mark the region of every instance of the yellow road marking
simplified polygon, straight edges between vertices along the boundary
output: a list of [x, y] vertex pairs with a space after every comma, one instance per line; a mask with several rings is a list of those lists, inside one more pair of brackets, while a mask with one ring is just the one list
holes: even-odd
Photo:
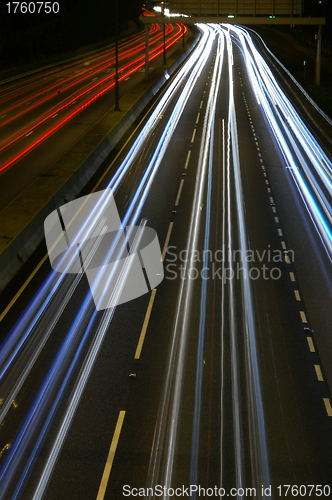
[[137, 347], [134, 358], [139, 359], [140, 357], [147, 329], [154, 301], [157, 289], [156, 288], [152, 290], [147, 310], [142, 329]]
[[184, 181], [184, 179], [182, 179], [180, 183], [180, 184], [177, 196], [175, 203], [175, 206], [178, 206], [179, 201], [181, 194]]
[[121, 431], [122, 426], [126, 411], [120, 411], [116, 426], [110, 448], [106, 463], [100, 485], [99, 490], [97, 496], [97, 500], [103, 500], [105, 495], [106, 490], [110, 474], [114, 458]]
[[298, 290], [294, 290], [294, 293], [297, 301], [301, 301], [301, 298]]
[[323, 377], [322, 372], [320, 366], [321, 365], [314, 365], [318, 381], [322, 381], [324, 380]]
[[295, 280], [296, 282], [295, 277], [293, 272], [288, 273], [290, 274], [291, 281], [295, 282]]
[[330, 400], [329, 398], [323, 398], [326, 409], [328, 416], [332, 417], [332, 409], [331, 405]]
[[168, 230], [166, 237], [161, 260], [164, 261], [165, 256], [167, 249], [168, 244], [170, 237], [172, 229], [174, 223], [172, 222], [170, 222]]
[[24, 283], [8, 305], [2, 313], [1, 312], [0, 319], [0, 323], [2, 320], [17, 300], [20, 296], [24, 290], [44, 263], [48, 258], [48, 254], [46, 254], [38, 264], [36, 267]]
[[310, 352], [315, 352], [315, 350], [312, 338], [311, 337], [307, 337], [307, 339], [309, 347]]
[[304, 311], [300, 311], [301, 318], [303, 323], [307, 323], [307, 321], [306, 316]]
[[187, 169], [191, 153], [191, 150], [189, 150], [187, 156], [186, 162], [184, 168], [185, 169]]

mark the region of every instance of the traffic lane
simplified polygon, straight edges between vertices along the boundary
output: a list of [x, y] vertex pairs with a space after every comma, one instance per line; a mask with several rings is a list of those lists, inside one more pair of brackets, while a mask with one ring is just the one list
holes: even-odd
[[[281, 279], [258, 279], [252, 281], [255, 290], [257, 309], [257, 323], [259, 330], [260, 359], [266, 419], [266, 429], [269, 441], [269, 450], [271, 458], [271, 479], [275, 486], [281, 483], [305, 484], [309, 477], [313, 483], [328, 483], [331, 464], [327, 443], [332, 434], [332, 426], [323, 403], [323, 397], [328, 396], [327, 386], [318, 380], [314, 365], [319, 362], [310, 352], [302, 314], [305, 310], [301, 297], [297, 281], [297, 253], [295, 253], [295, 267], [284, 262], [280, 264]], [[237, 84], [237, 105], [240, 152], [250, 247], [261, 255], [269, 250], [282, 253], [285, 249], [292, 250], [284, 229], [285, 215], [279, 211], [279, 201], [275, 194], [275, 185], [270, 182], [270, 174], [272, 165], [280, 170], [283, 164], [275, 149], [270, 133], [265, 124], [254, 96], [250, 90], [242, 55], [238, 59], [243, 84]], [[269, 268], [280, 266], [266, 257], [262, 262]]]
[[[137, 484], [144, 484], [147, 476], [147, 470], [159, 404], [161, 387], [167, 365], [165, 356], [168, 350], [170, 333], [173, 325], [173, 314], [176, 304], [178, 282], [164, 278], [164, 282], [158, 287], [146, 337], [143, 346], [141, 358], [133, 369], [136, 377], [128, 378], [128, 369], [126, 376], [134, 388], [129, 397], [123, 429], [119, 443], [106, 495], [122, 496], [122, 485], [132, 481]], [[141, 216], [148, 218], [148, 225], [156, 229], [162, 243], [165, 239], [169, 228], [170, 220], [187, 156], [183, 142], [168, 149], [174, 153], [169, 160], [166, 156], [158, 172], [158, 177], [153, 185]], [[105, 428], [102, 421], [96, 421], [96, 416], [82, 417], [83, 413], [79, 409], [69, 435], [65, 448], [72, 449], [82, 446], [86, 449], [85, 443], [81, 441], [82, 435], [95, 435], [94, 445], [97, 450], [99, 474], [91, 478], [91, 488], [93, 482], [95, 497], [99, 485], [115, 426], [115, 416], [111, 425]], [[61, 455], [47, 495], [57, 497], [61, 485], [65, 477], [72, 477], [79, 466], [82, 475], [87, 464], [66, 460], [66, 455]], [[137, 343], [142, 325], [142, 317], [140, 324], [130, 323], [129, 330], [123, 328], [123, 316], [119, 318], [116, 313], [111, 326], [112, 333], [121, 332], [119, 337], [123, 338], [125, 334], [131, 335], [135, 331]], [[185, 229], [189, 222], [190, 202], [195, 181], [195, 163], [194, 170], [185, 177], [186, 184], [180, 198], [189, 194], [189, 202], [184, 223]], [[107, 380], [113, 380], [112, 376], [100, 372], [97, 364], [88, 385], [95, 384], [104, 388], [110, 382], [100, 383], [101, 378], [106, 376]], [[179, 138], [182, 122], [184, 134], [184, 141], [189, 147], [191, 139], [187, 136], [187, 120], [185, 112], [179, 123]], [[136, 306], [137, 301], [122, 306], [129, 311], [124, 315], [128, 320], [135, 317], [133, 310]], [[125, 409], [117, 404], [118, 398], [116, 387], [114, 397], [104, 403], [123, 411]], [[186, 228], [183, 232], [179, 224], [178, 229], [181, 240], [181, 248], [186, 246]], [[83, 419], [85, 426], [93, 426], [93, 431], [82, 431]], [[193, 104], [194, 118], [201, 99]], [[75, 495], [74, 489], [64, 492], [65, 497]], [[108, 435], [107, 441], [100, 433], [101, 428]], [[136, 345], [132, 345], [130, 356], [134, 356]], [[174, 224], [174, 229], [180, 216], [177, 212]], [[145, 297], [145, 313], [149, 297]], [[102, 353], [107, 352], [105, 343]], [[85, 397], [89, 398], [90, 389]], [[199, 144], [199, 132], [196, 138]], [[190, 127], [194, 126], [193, 120]], [[109, 348], [113, 349], [110, 342]], [[80, 424], [75, 420], [80, 419]]]
[[[20, 272], [1, 295], [4, 304], [8, 305], [22, 285], [29, 279], [23, 289], [15, 303], [15, 307], [11, 307], [2, 320], [2, 325], [8, 325], [2, 329], [3, 338], [8, 331], [12, 328], [17, 318], [28, 304], [30, 299], [39, 288], [48, 274], [50, 269], [47, 259], [40, 269], [39, 263], [47, 257], [46, 245], [43, 241], [38, 249], [38, 256], [33, 254], [27, 264], [23, 266]], [[160, 98], [167, 92], [172, 80], [170, 79], [160, 92], [158, 98], [148, 107], [143, 112], [137, 123], [131, 127], [115, 148], [101, 166], [100, 171], [96, 173], [88, 183], [80, 194], [82, 196], [90, 193], [91, 189], [97, 191], [107, 188], [109, 180], [112, 178], [120, 164], [128, 153], [139, 133], [148, 120], [149, 116], [158, 104]], [[150, 158], [154, 148], [154, 142], [157, 143], [158, 139], [161, 135], [163, 130], [163, 125], [170, 115], [172, 111], [172, 104], [166, 110], [163, 116], [164, 120], [159, 129], [156, 127], [151, 130], [137, 163], [139, 167], [131, 168], [127, 174], [125, 187], [122, 195], [118, 196], [118, 207], [119, 211], [123, 216], [126, 207], [131, 198], [136, 191], [140, 179], [146, 167], [147, 154]], [[176, 95], [180, 94], [181, 90], [180, 88]]]
[[283, 214], [285, 229], [289, 243], [295, 254], [296, 261], [295, 265], [298, 272], [298, 280], [311, 326], [314, 331], [314, 336], [324, 369], [325, 375], [331, 391], [332, 384], [332, 370], [330, 361], [332, 350], [330, 335], [330, 326], [332, 318], [331, 305], [332, 292], [331, 263], [323, 247], [319, 236], [315, 228], [291, 177], [290, 172], [278, 160], [276, 145], [272, 151], [265, 148], [272, 155], [269, 160], [271, 180], [279, 206], [279, 210]]
[[[28, 185], [40, 175], [46, 173], [49, 168], [53, 164], [80, 138], [90, 129], [92, 125], [106, 113], [114, 104], [114, 93], [112, 88], [111, 91], [102, 96], [91, 105], [83, 110], [68, 123], [59, 129], [35, 148], [30, 151], [28, 155], [19, 160], [10, 168], [1, 174], [0, 199], [0, 211], [20, 194]], [[125, 94], [141, 81], [144, 77], [144, 72], [138, 71], [137, 73], [133, 73], [128, 80], [121, 82], [120, 87], [120, 97]], [[153, 63], [152, 68], [157, 66], [162, 63], [162, 56], [158, 56]], [[171, 53], [182, 45], [181, 40], [170, 49]], [[33, 135], [28, 138], [32, 139]]]
[[[38, 360], [34, 369], [35, 373], [46, 374], [47, 368], [47, 364], [52, 357], [52, 353], [56, 351], [60, 341], [64, 336], [69, 327], [71, 318], [75, 307], [73, 304], [68, 315], [68, 310], [63, 313], [60, 321], [60, 325], [57, 325], [56, 330], [57, 333], [52, 335], [52, 337], [48, 342], [46, 350], [47, 352], [42, 355], [47, 360], [46, 367], [46, 371], [38, 365], [44, 361]], [[120, 200], [123, 199], [123, 204], [119, 203], [118, 207], [120, 214], [124, 215], [126, 204], [136, 192], [137, 186], [144, 172], [145, 167], [144, 163], [138, 162], [133, 170], [136, 175], [129, 176], [131, 172], [128, 174], [127, 182], [123, 184], [122, 189], [117, 195]], [[32, 401], [29, 395], [34, 398], [35, 391], [28, 380], [25, 385], [26, 386], [24, 400], [26, 406], [22, 405], [20, 399], [20, 409], [16, 413], [22, 415], [21, 410], [24, 414], [25, 409]], [[155, 143], [159, 141], [159, 136], [151, 131], [150, 135], [152, 142], [151, 146], [153, 151], [153, 140]], [[82, 293], [78, 290], [76, 290], [72, 300], [75, 305], [75, 296], [82, 297]], [[46, 312], [47, 317], [51, 314], [50, 321], [52, 320], [52, 312], [54, 305], [50, 306], [51, 311]], [[171, 112], [172, 107], [171, 105], [165, 114], [165, 120]], [[86, 292], [86, 284], [84, 278], [80, 284]], [[56, 306], [57, 302], [59, 304], [59, 297], [55, 297], [54, 301]], [[13, 426], [13, 430], [20, 417], [18, 415]], [[54, 337], [56, 337], [55, 345], [52, 339]], [[76, 304], [81, 302], [80, 300], [76, 300]], [[158, 128], [163, 129], [163, 124]], [[42, 321], [45, 322], [45, 314]], [[7, 429], [7, 437], [9, 436], [9, 432]], [[127, 149], [130, 147], [127, 144]], [[180, 93], [181, 89], [177, 92]], [[77, 310], [78, 305], [75, 309]], [[35, 381], [32, 382], [34, 385]]]

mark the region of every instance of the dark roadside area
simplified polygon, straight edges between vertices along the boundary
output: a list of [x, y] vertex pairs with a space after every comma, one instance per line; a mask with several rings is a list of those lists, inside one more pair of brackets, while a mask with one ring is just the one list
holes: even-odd
[[[272, 28], [264, 26], [252, 26], [252, 29], [260, 35], [267, 46], [279, 60], [290, 72], [320, 108], [332, 119], [332, 55], [322, 54], [321, 71], [321, 83], [318, 87], [315, 82], [316, 49], [309, 45], [296, 39], [290, 32], [291, 28]], [[320, 134], [323, 132], [323, 142], [331, 148], [332, 142], [332, 128], [313, 107], [281, 67], [271, 58], [269, 58], [271, 65], [279, 74], [279, 82], [285, 91], [292, 100], [308, 123], [313, 125]], [[304, 61], [306, 61], [306, 65], [304, 70]]]
[[[25, 63], [16, 64], [14, 62], [10, 68], [0, 70], [0, 84], [8, 79], [23, 75], [26, 73], [42, 70], [47, 67], [52, 66], [61, 65], [67, 62], [73, 62], [77, 59], [89, 57], [96, 53], [114, 45], [114, 37], [100, 42], [83, 46], [73, 50], [61, 53], [57, 55], [46, 57], [42, 56], [36, 59], [27, 60]], [[144, 26], [141, 24], [137, 24], [133, 21], [129, 20], [124, 28], [119, 35], [119, 44], [129, 37], [144, 31]]]

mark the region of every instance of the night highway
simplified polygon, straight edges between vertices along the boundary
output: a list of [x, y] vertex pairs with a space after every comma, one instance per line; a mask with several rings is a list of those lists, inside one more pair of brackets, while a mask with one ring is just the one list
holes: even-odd
[[[83, 58], [77, 58], [59, 67], [58, 65], [32, 75], [24, 80], [12, 78], [2, 84], [0, 90], [0, 172], [1, 176], [0, 209], [4, 208], [36, 178], [43, 173], [90, 129], [92, 125], [114, 104], [114, 92], [110, 92], [115, 86], [115, 50], [114, 45], [101, 51], [96, 51]], [[122, 95], [144, 78], [145, 52], [145, 34], [140, 33], [119, 44], [119, 81]], [[150, 50], [149, 59], [152, 68], [161, 63], [163, 50], [163, 31], [159, 24], [152, 23], [150, 30]], [[166, 24], [165, 37], [167, 53], [182, 45], [182, 34], [188, 30], [183, 26]]]
[[[162, 88], [120, 147], [103, 165], [103, 172], [90, 180], [79, 199], [56, 209], [45, 224], [46, 237], [20, 276], [2, 293], [0, 365], [0, 499], [105, 500], [140, 497], [148, 499], [193, 498], [332, 498], [332, 406], [332, 336], [332, 171], [331, 154], [285, 93], [259, 38], [240, 25], [198, 24], [198, 44]], [[79, 135], [106, 110], [106, 101], [99, 105], [95, 95], [105, 92], [102, 99], [111, 99], [106, 91], [113, 85], [113, 51], [93, 55], [88, 66], [83, 59], [25, 80], [24, 86], [18, 81], [1, 93], [1, 210], [41, 172], [47, 148], [69, 148], [75, 139], [73, 116], [89, 112]], [[133, 87], [144, 64], [144, 37], [139, 35], [120, 46], [123, 82], [130, 75]], [[153, 258], [144, 258], [145, 228], [152, 228], [158, 236], [163, 272], [150, 270]], [[127, 260], [138, 255], [148, 293], [136, 289]], [[162, 35], [160, 26], [150, 28], [151, 49], [160, 55]], [[167, 25], [167, 41], [180, 43], [184, 26]], [[110, 228], [109, 209], [118, 212], [123, 226]], [[133, 300], [123, 300], [123, 292], [130, 278]], [[25, 161], [33, 162], [39, 158], [30, 174], [24, 174]], [[67, 240], [53, 259], [52, 253], [61, 238]], [[100, 260], [95, 274], [89, 273], [97, 256]], [[113, 264], [109, 279], [101, 274]], [[106, 296], [115, 274], [114, 291]], [[8, 187], [23, 174], [14, 190]]]

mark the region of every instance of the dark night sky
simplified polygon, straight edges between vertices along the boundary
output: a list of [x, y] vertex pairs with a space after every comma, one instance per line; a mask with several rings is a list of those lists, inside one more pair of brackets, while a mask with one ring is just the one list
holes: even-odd
[[[115, 0], [58, 0], [61, 9], [58, 14], [37, 13], [33, 14], [8, 13], [7, 0], [2, 0], [0, 8], [0, 48], [1, 58], [5, 65], [14, 65], [16, 61], [21, 63], [25, 60], [37, 59], [54, 55], [107, 39], [114, 35], [115, 22], [114, 11]], [[137, 20], [142, 6], [142, 0], [119, 0], [119, 20], [120, 30], [126, 27], [128, 19]]]
[[[114, 13], [115, 0], [58, 0], [61, 11], [57, 14], [8, 14], [7, 0], [1, 0], [0, 9], [0, 52], [3, 67], [12, 66], [36, 59], [41, 59], [69, 51], [110, 38], [114, 33], [115, 22]], [[120, 29], [125, 27], [129, 19], [136, 20], [140, 14], [140, 8], [144, 2], [143, 0], [119, 0], [119, 19]], [[328, 25], [332, 25], [332, 0], [308, 0], [304, 0], [304, 14], [314, 16], [327, 16]], [[326, 26], [324, 30], [326, 36], [332, 36]]]

